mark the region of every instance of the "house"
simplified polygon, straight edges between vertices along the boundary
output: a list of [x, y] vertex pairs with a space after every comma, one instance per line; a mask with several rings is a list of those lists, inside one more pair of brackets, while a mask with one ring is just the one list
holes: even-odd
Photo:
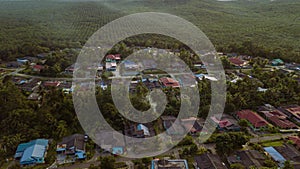
[[300, 106], [296, 105], [288, 105], [290, 106], [286, 106], [278, 108], [279, 110], [283, 112], [287, 115], [288, 115], [288, 117], [298, 122], [299, 124], [300, 122]]
[[27, 92], [32, 92], [36, 90], [38, 90], [39, 87], [41, 83], [42, 82], [38, 79], [31, 79], [27, 81], [25, 80], [20, 81], [20, 85], [19, 83], [18, 88], [19, 88], [24, 91]]
[[185, 129], [187, 131], [192, 135], [194, 135], [201, 132], [203, 128], [204, 124], [204, 120], [196, 118], [197, 117], [189, 117], [191, 118], [181, 119], [181, 123], [182, 125]]
[[276, 109], [270, 111], [266, 110], [263, 110], [259, 112], [264, 115], [264, 117], [268, 120], [273, 124], [278, 127], [284, 129], [296, 129], [298, 128], [297, 125], [287, 119], [288, 118], [287, 115], [280, 111]]
[[233, 123], [228, 119], [227, 118], [223, 118], [220, 120], [219, 120], [214, 116], [210, 118], [213, 123], [217, 124], [217, 129], [221, 131], [240, 131], [240, 127], [237, 125]]
[[106, 58], [106, 62], [114, 62], [122, 60], [121, 59], [121, 55], [119, 54], [114, 54], [116, 55], [111, 54], [109, 55], [107, 55]]
[[24, 58], [17, 58], [17, 62], [21, 64], [24, 64], [29, 63], [29, 60]]
[[242, 60], [238, 57], [231, 57], [228, 59], [231, 64], [237, 67], [241, 67], [246, 65], [248, 63], [246, 61]]
[[177, 78], [175, 79], [178, 79], [178, 81], [180, 84], [182, 86], [195, 87], [197, 83], [195, 76], [194, 76], [191, 74], [183, 74], [175, 77]]
[[16, 152], [14, 156], [15, 159], [20, 160], [20, 164], [23, 165], [31, 165], [40, 164], [45, 162], [44, 160], [48, 146], [48, 140], [44, 139], [36, 139], [38, 140], [34, 140], [27, 143], [23, 143], [18, 145]]
[[278, 163], [279, 167], [283, 167], [284, 166], [284, 162], [287, 160], [273, 147], [265, 147], [264, 149], [267, 154], [271, 156], [274, 161]]
[[114, 155], [121, 155], [120, 152], [123, 152], [121, 151], [120, 151], [122, 148], [124, 154], [125, 148], [125, 144], [124, 135], [117, 131], [101, 130], [95, 134], [96, 143], [104, 150], [108, 152], [115, 153], [117, 153]]
[[251, 124], [251, 128], [256, 131], [257, 130], [261, 130], [259, 129], [264, 128], [268, 126], [268, 122], [261, 117], [261, 116], [254, 112], [250, 110], [243, 110], [238, 112], [237, 113], [237, 117], [240, 119], [244, 119], [248, 120]]
[[284, 61], [280, 59], [274, 59], [271, 61], [271, 65], [274, 66], [284, 65]]
[[232, 155], [228, 157], [227, 156], [227, 160], [230, 165], [238, 163], [244, 166], [248, 169], [252, 166], [254, 166], [258, 168], [262, 167], [264, 164], [265, 158], [259, 151], [255, 150], [245, 150], [241, 151], [237, 151]]
[[170, 87], [175, 88], [180, 87], [180, 86], [179, 82], [171, 78], [167, 77], [162, 77], [164, 78], [160, 78], [159, 80], [163, 87]]
[[292, 141], [296, 147], [296, 148], [300, 150], [300, 137], [296, 136], [291, 136], [287, 138]]
[[296, 148], [291, 145], [287, 144], [282, 145], [284, 146], [278, 146], [273, 148], [277, 150], [276, 151], [280, 153], [285, 159], [290, 161], [291, 165], [293, 165], [295, 169], [299, 169], [300, 167], [300, 153]]
[[151, 165], [151, 169], [189, 169], [188, 165], [187, 160], [181, 159], [161, 159], [163, 160], [158, 159], [154, 159], [153, 161], [152, 159]]
[[134, 125], [134, 129], [132, 135], [134, 137], [140, 138], [149, 137], [150, 135], [149, 128], [142, 124], [139, 124], [135, 127]]
[[151, 91], [154, 89], [161, 88], [161, 86], [159, 82], [157, 81], [151, 81], [148, 79], [144, 79], [146, 80], [142, 79], [143, 84]]
[[32, 68], [33, 71], [38, 72], [40, 72], [43, 68], [44, 70], [44, 66], [40, 65], [34, 65]]
[[199, 156], [197, 156], [194, 158], [196, 162], [196, 169], [227, 169], [227, 168], [224, 163], [223, 163], [218, 155], [213, 154], [209, 153], [206, 153]]
[[163, 126], [166, 131], [167, 134], [170, 135], [183, 135], [185, 133], [185, 129], [183, 127], [180, 123], [181, 122], [176, 121], [176, 117], [172, 116], [161, 116], [161, 120], [163, 121]]
[[207, 80], [214, 81], [218, 81], [218, 79], [212, 76], [210, 76], [206, 74], [197, 74], [194, 76], [200, 80], [209, 79]]
[[77, 159], [81, 160], [86, 158], [85, 151], [85, 136], [81, 134], [73, 134], [73, 135], [66, 137], [63, 138], [62, 142], [58, 143], [57, 146], [56, 151], [58, 154], [71, 155], [75, 155]]
[[61, 82], [57, 81], [45, 81], [44, 83], [43, 81], [43, 85], [42, 83], [43, 87], [49, 88], [54, 87], [58, 87], [59, 86]]
[[75, 64], [73, 64], [71, 65], [66, 68], [65, 69], [65, 73], [69, 74], [73, 74], [73, 73], [75, 70]]
[[116, 62], [106, 62], [106, 63], [105, 67], [107, 71], [116, 71], [117, 67], [117, 66]]
[[37, 101], [41, 100], [42, 96], [38, 93], [34, 92], [30, 94], [27, 98], [28, 100]]
[[16, 61], [14, 61], [6, 63], [6, 67], [11, 68], [18, 68], [22, 66], [22, 64]]
[[37, 54], [37, 58], [43, 59], [47, 57], [48, 55], [48, 53], [39, 53], [41, 54]]

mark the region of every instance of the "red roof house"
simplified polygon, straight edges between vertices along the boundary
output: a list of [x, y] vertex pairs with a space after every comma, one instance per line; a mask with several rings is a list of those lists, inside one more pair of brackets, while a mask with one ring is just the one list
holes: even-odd
[[252, 125], [255, 130], [265, 127], [268, 125], [268, 122], [259, 115], [256, 113], [250, 110], [242, 110], [237, 113], [237, 116], [241, 119], [245, 119], [249, 121]]
[[245, 63], [246, 62], [237, 57], [232, 57], [230, 58], [229, 59], [230, 63], [236, 66], [243, 66]]
[[44, 67], [45, 66], [39, 65], [35, 65], [31, 68], [33, 68], [33, 71], [40, 72]]
[[292, 141], [296, 146], [299, 150], [300, 148], [300, 138], [297, 136], [291, 136], [287, 138]]
[[174, 87], [172, 88], [180, 87], [180, 86], [179, 82], [171, 78], [165, 77], [161, 78], [160, 79], [161, 84], [162, 83], [164, 87]]
[[261, 111], [261, 112], [266, 118], [268, 120], [278, 127], [282, 128], [283, 129], [294, 129], [298, 128], [297, 125], [287, 119], [287, 115], [286, 115], [282, 112], [278, 110], [275, 110], [271, 111]]
[[58, 81], [45, 81], [43, 84], [44, 87], [58, 87], [60, 84], [60, 82]]
[[116, 61], [121, 60], [121, 56], [122, 55], [118, 54], [113, 55], [111, 54], [106, 56], [106, 61]]

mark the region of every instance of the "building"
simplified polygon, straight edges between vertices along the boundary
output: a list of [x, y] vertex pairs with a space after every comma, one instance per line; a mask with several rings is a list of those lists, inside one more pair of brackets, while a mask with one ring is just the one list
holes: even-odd
[[41, 100], [42, 99], [42, 95], [41, 95], [38, 93], [34, 92], [30, 94], [27, 98], [28, 100], [37, 101]]
[[265, 159], [265, 158], [259, 151], [255, 150], [247, 150], [243, 151], [237, 151], [232, 155], [228, 157], [227, 156], [227, 160], [230, 165], [238, 163], [244, 166], [248, 169], [252, 166], [258, 167], [259, 168], [263, 166]]
[[40, 164], [45, 162], [44, 160], [48, 146], [48, 140], [44, 139], [36, 139], [38, 140], [34, 140], [27, 143], [23, 143], [18, 145], [16, 152], [14, 156], [15, 159], [20, 160], [20, 164], [23, 165], [31, 165]]
[[231, 64], [235, 66], [240, 67], [245, 66], [247, 62], [246, 62], [242, 60], [238, 57], [231, 57], [228, 59]]
[[56, 152], [59, 154], [69, 155], [73, 155], [77, 157], [76, 158], [81, 160], [86, 158], [85, 149], [85, 136], [81, 134], [76, 134], [66, 137], [63, 138], [62, 142], [60, 142], [57, 146]]
[[285, 159], [290, 161], [291, 165], [293, 165], [295, 169], [299, 169], [300, 167], [300, 153], [296, 148], [291, 145], [287, 144], [282, 145], [284, 146], [278, 146], [273, 148], [277, 150], [276, 151], [280, 153]]
[[65, 73], [69, 74], [73, 74], [73, 73], [75, 70], [75, 64], [73, 64], [69, 66], [65, 69]]
[[276, 109], [269, 111], [268, 110], [264, 110], [260, 111], [261, 115], [262, 113], [266, 119], [276, 126], [283, 129], [296, 129], [298, 128], [297, 125], [287, 119], [288, 118], [287, 115], [280, 111]]
[[210, 153], [206, 153], [195, 157], [196, 165], [196, 169], [227, 169], [227, 168], [224, 163], [223, 163], [218, 155], [215, 155]]
[[121, 59], [121, 55], [119, 54], [114, 54], [116, 55], [111, 54], [109, 55], [107, 55], [106, 58], [106, 62], [119, 62]]
[[189, 169], [188, 166], [188, 164], [186, 160], [182, 159], [176, 159], [172, 160], [168, 159], [169, 160], [165, 159], [159, 160], [161, 159], [154, 159], [156, 160], [152, 160], [151, 165], [151, 169]]
[[297, 136], [291, 136], [287, 138], [292, 141], [296, 147], [296, 148], [300, 150], [300, 138]]
[[57, 81], [45, 81], [44, 83], [43, 81], [43, 85], [42, 83], [43, 87], [47, 88], [56, 87], [58, 87], [59, 86], [61, 82]]
[[115, 62], [106, 62], [105, 67], [107, 71], [116, 71], [117, 67], [117, 63]]
[[[106, 152], [115, 153], [117, 153], [113, 155], [121, 155], [120, 152], [124, 153], [125, 149], [125, 144], [124, 135], [119, 133], [123, 133], [120, 131], [116, 131], [102, 130], [98, 132], [95, 135], [96, 142], [100, 144], [99, 146]], [[124, 151], [119, 151], [122, 149]]]
[[139, 138], [143, 138], [148, 137], [150, 136], [150, 132], [148, 127], [143, 124], [133, 124], [128, 126], [130, 127], [126, 129], [126, 135], [128, 135], [132, 137]]
[[207, 79], [211, 81], [217, 81], [219, 80], [215, 77], [210, 76], [206, 74], [197, 74], [194, 76], [200, 80]]
[[32, 92], [38, 90], [39, 87], [41, 83], [42, 82], [38, 79], [31, 79], [29, 80], [21, 80], [18, 86], [18, 88], [19, 88], [24, 91], [27, 92]]
[[250, 110], [244, 110], [237, 112], [237, 117], [240, 119], [245, 119], [251, 123], [251, 128], [254, 130], [261, 130], [259, 129], [264, 128], [268, 126], [269, 125], [267, 121], [262, 118], [261, 116], [254, 112]]
[[286, 106], [278, 108], [279, 110], [283, 112], [290, 118], [298, 122], [299, 124], [300, 122], [300, 106], [296, 105], [288, 105], [290, 106]]
[[185, 130], [180, 123], [181, 122], [176, 121], [176, 117], [172, 116], [161, 116], [161, 120], [163, 121], [163, 126], [166, 131], [167, 134], [170, 135], [183, 135], [185, 132]]
[[32, 68], [33, 71], [38, 72], [39, 72], [44, 69], [44, 66], [40, 65], [34, 65]]
[[274, 59], [271, 61], [271, 65], [274, 66], [284, 65], [284, 61], [280, 59]]
[[29, 63], [29, 60], [25, 58], [17, 58], [17, 62], [21, 64], [24, 64]]
[[227, 118], [223, 118], [220, 120], [219, 120], [215, 117], [211, 117], [211, 121], [216, 124], [217, 124], [217, 129], [221, 131], [240, 131], [240, 127], [232, 122], [228, 119]]
[[284, 162], [287, 160], [273, 147], [265, 147], [264, 149], [267, 154], [271, 156], [274, 161], [278, 163], [279, 167], [283, 167], [284, 166]]
[[171, 78], [167, 77], [162, 77], [164, 78], [160, 78], [159, 80], [163, 87], [170, 87], [175, 88], [180, 87], [180, 86], [179, 82]]
[[203, 128], [204, 124], [204, 120], [199, 119], [195, 117], [189, 117], [191, 118], [181, 119], [181, 123], [182, 125], [185, 129], [187, 131], [192, 135], [194, 135], [201, 132]]

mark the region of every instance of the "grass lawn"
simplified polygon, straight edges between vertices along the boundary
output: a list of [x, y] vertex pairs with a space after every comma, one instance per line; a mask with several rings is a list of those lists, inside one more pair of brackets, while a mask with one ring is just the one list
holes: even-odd
[[285, 141], [280, 140], [282, 141], [276, 141], [266, 142], [262, 143], [262, 146], [267, 147], [271, 147], [269, 146], [275, 147], [282, 146], [284, 142]]

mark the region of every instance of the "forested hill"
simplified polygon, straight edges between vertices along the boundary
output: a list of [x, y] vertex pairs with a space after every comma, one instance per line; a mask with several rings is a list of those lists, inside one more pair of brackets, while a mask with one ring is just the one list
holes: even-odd
[[[267, 57], [279, 57], [300, 62], [300, 44], [299, 40], [300, 36], [300, 1], [296, 0], [278, 0], [274, 1], [266, 0], [241, 0], [225, 2], [214, 0], [126, 0], [74, 1], [0, 1], [0, 59], [5, 60], [12, 60], [16, 57], [24, 55], [31, 55], [49, 50], [59, 49], [69, 47], [80, 47], [92, 33], [106, 23], [121, 16], [132, 13], [150, 11], [164, 12], [178, 15], [190, 21], [203, 30], [217, 47], [218, 50], [229, 51], [235, 51], [241, 53], [245, 50], [242, 46], [243, 42], [248, 41], [252, 42], [254, 50], [263, 48], [265, 55], [275, 55]], [[247, 54], [252, 52], [245, 51]]]

